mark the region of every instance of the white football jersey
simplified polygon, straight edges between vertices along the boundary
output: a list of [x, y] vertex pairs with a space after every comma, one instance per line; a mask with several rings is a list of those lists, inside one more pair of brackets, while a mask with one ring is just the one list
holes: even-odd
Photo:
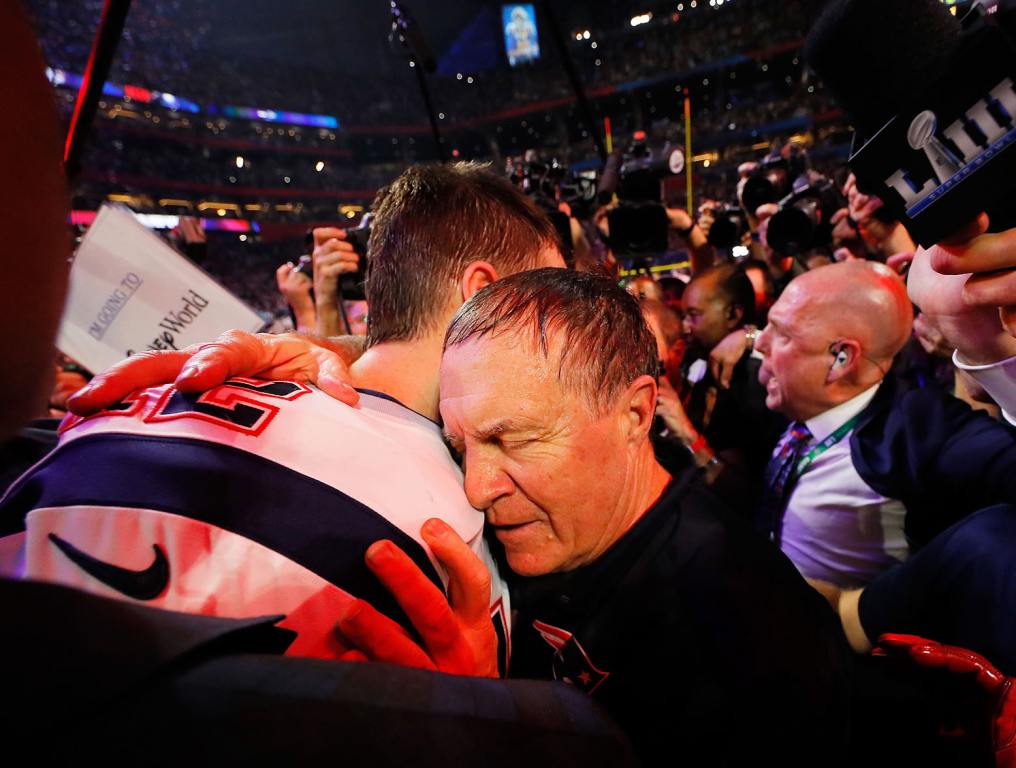
[[446, 448], [438, 425], [381, 393], [362, 391], [357, 407], [345, 405], [302, 383], [237, 378], [202, 394], [182, 394], [169, 385], [140, 391], [114, 407], [87, 419], [71, 417], [64, 423], [58, 447], [19, 479], [0, 502], [3, 516], [26, 515], [16, 570], [23, 578], [42, 579], [171, 610], [228, 617], [284, 614], [283, 626], [298, 632], [289, 654], [332, 658], [345, 650], [332, 632], [338, 614], [354, 595], [410, 628], [404, 613], [364, 564], [364, 550], [378, 539], [390, 539], [411, 556], [438, 586], [447, 587], [447, 578], [419, 536], [423, 521], [436, 516], [449, 523], [493, 571], [491, 609], [506, 658], [509, 633], [510, 599], [482, 536], [484, 515], [469, 505], [462, 490], [462, 474]]

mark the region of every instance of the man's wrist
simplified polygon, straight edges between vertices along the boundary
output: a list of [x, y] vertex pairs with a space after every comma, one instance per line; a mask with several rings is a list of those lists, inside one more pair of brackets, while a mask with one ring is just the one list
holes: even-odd
[[702, 467], [706, 467], [711, 465], [717, 461], [715, 453], [708, 443], [703, 433], [698, 433], [693, 439], [685, 443], [686, 447], [692, 455], [697, 466]]
[[288, 295], [285, 297], [295, 313], [311, 311], [312, 313], [315, 309], [315, 303], [308, 292], [294, 295]]
[[708, 449], [708, 444], [704, 435], [700, 433], [693, 438], [688, 445], [689, 451], [693, 454], [699, 453], [705, 449]]
[[999, 326], [998, 330], [977, 333], [973, 327], [966, 335], [952, 334], [955, 338], [946, 339], [954, 342], [956, 347], [956, 357], [966, 366], [980, 367], [993, 365], [1008, 360], [1016, 355], [1016, 340]]
[[971, 376], [999, 406], [1005, 419], [1011, 424], [1016, 425], [1016, 355], [990, 363], [980, 364], [973, 364], [965, 360], [960, 350], [953, 352], [953, 362], [956, 367]]
[[362, 336], [335, 335], [325, 338], [318, 337], [311, 339], [313, 343], [333, 351], [349, 366], [356, 362], [365, 351], [366, 341]]
[[298, 329], [305, 328], [312, 329], [316, 326], [317, 316], [313, 304], [301, 307], [293, 307], [293, 312]]
[[879, 246], [883, 254], [887, 256], [903, 252], [913, 252], [917, 246], [903, 225], [899, 222], [895, 222], [889, 226], [891, 227], [889, 233], [880, 244]]
[[332, 291], [316, 291], [315, 299], [315, 303], [319, 311], [324, 310], [331, 309], [338, 312], [338, 297], [335, 290]]
[[746, 349], [749, 353], [754, 351], [755, 342], [760, 332], [757, 326], [753, 324], [746, 324], [743, 329], [745, 334]]
[[697, 225], [694, 221], [692, 224], [686, 228], [682, 229], [674, 227], [671, 228], [683, 239], [686, 240], [690, 240], [693, 231]]
[[342, 331], [339, 311], [336, 302], [328, 304], [318, 304], [316, 327], [318, 335], [325, 337], [339, 335]]

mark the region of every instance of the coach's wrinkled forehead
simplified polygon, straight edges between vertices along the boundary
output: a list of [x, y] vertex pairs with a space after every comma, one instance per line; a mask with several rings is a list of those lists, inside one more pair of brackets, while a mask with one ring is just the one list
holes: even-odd
[[594, 411], [601, 412], [609, 406], [615, 396], [641, 375], [656, 376], [658, 367], [656, 344], [635, 299], [607, 278], [565, 269], [547, 268], [521, 272], [499, 280], [483, 289], [464, 304], [451, 322], [445, 338], [445, 349], [476, 339], [511, 334], [532, 346], [533, 353], [548, 358], [554, 353], [558, 356], [556, 368], [559, 382], [564, 390], [586, 399]]

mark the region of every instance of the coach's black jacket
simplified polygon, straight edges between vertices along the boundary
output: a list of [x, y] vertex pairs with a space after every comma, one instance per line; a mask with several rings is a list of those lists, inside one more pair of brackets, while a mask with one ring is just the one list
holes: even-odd
[[746, 522], [731, 517], [711, 493], [693, 480], [688, 486], [676, 481], [626, 535], [596, 562], [566, 573], [516, 580], [513, 603], [519, 612], [513, 633], [511, 676], [565, 680], [587, 691], [620, 722], [644, 762], [677, 765], [834, 765], [843, 760], [848, 728], [849, 655], [830, 607], [801, 578], [793, 566], [774, 546], [758, 537]]

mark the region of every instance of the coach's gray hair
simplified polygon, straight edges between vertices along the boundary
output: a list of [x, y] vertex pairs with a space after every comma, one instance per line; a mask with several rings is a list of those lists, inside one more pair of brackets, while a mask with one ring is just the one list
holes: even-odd
[[563, 388], [586, 399], [596, 413], [607, 411], [620, 393], [641, 375], [658, 376], [657, 343], [645, 321], [637, 301], [612, 281], [604, 277], [557, 268], [544, 268], [517, 273], [492, 283], [477, 293], [461, 307], [449, 326], [444, 343], [445, 349], [485, 336], [495, 337], [509, 333], [529, 337], [538, 351], [547, 359], [551, 355], [551, 335], [560, 335], [558, 370], [558, 379]]

